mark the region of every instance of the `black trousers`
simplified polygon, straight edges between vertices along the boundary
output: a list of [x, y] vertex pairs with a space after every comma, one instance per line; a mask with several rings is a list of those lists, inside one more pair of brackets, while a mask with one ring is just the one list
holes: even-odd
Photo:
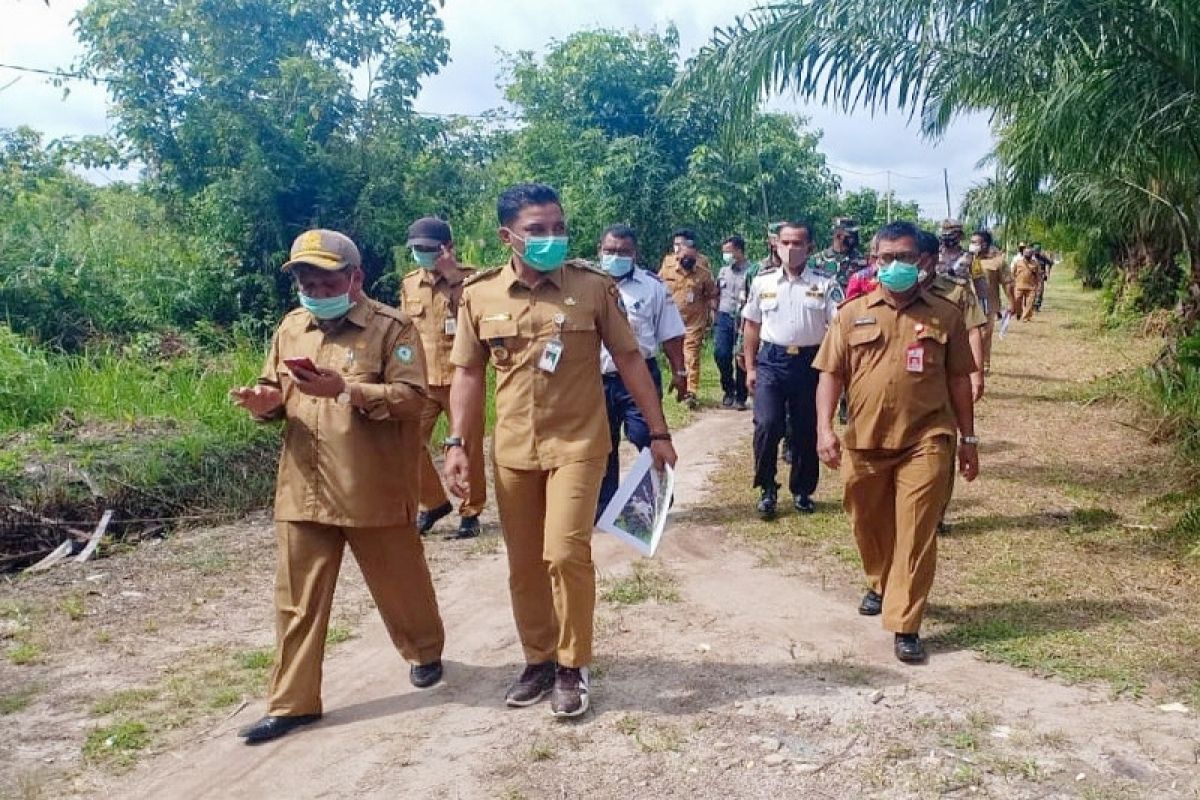
[[754, 454], [755, 464], [754, 487], [778, 489], [777, 477], [779, 444], [788, 432], [787, 443], [791, 455], [790, 492], [796, 496], [811, 496], [816, 490], [819, 477], [819, 464], [816, 448], [816, 413], [815, 398], [819, 372], [811, 366], [819, 347], [800, 348], [798, 353], [789, 356], [785, 347], [767, 343], [760, 350], [756, 364], [757, 382], [754, 405]]

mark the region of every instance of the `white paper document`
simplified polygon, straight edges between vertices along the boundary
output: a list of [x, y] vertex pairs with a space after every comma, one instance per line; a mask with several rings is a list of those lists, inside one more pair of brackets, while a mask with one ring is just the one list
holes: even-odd
[[999, 329], [999, 338], [1004, 339], [1012, 320], [1012, 312], [1009, 310], [1004, 310]]
[[623, 540], [645, 556], [653, 556], [661, 540], [673, 497], [674, 470], [668, 465], [664, 472], [654, 469], [650, 449], [642, 450], [597, 522], [598, 528]]

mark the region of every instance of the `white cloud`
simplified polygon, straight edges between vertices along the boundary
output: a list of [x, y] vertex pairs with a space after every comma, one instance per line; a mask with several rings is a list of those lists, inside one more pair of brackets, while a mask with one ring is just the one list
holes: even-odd
[[[549, 4], [543, 0], [447, 0], [442, 15], [451, 45], [452, 63], [428, 82], [417, 103], [419, 110], [444, 113], [474, 113], [501, 105], [503, 99], [496, 85], [500, 50], [541, 50], [553, 39], [562, 39], [579, 29], [588, 27], [662, 29], [673, 22], [679, 30], [683, 55], [690, 54], [707, 41], [714, 27], [727, 25], [757, 3], [734, 0], [564, 0]], [[771, 102], [772, 108], [805, 114], [824, 134], [823, 147], [831, 163], [842, 169], [843, 186], [885, 188], [885, 174], [855, 175], [893, 170], [893, 186], [901, 196], [918, 200], [926, 217], [940, 217], [946, 212], [941, 170], [948, 167], [954, 208], [967, 188], [982, 177], [974, 166], [990, 149], [991, 139], [986, 120], [974, 117], [957, 122], [941, 142], [926, 142], [903, 114], [871, 115], [861, 112], [849, 116], [821, 106], [803, 106], [785, 97]], [[67, 98], [44, 77], [26, 75], [0, 95], [0, 128], [28, 124], [52, 137], [106, 132], [109, 126], [104, 88], [73, 81]], [[69, 21], [85, 0], [53, 0], [49, 8], [39, 0], [10, 0], [0, 32], [0, 63], [50, 68], [68, 68], [80, 52]], [[0, 87], [18, 74], [0, 69]]]

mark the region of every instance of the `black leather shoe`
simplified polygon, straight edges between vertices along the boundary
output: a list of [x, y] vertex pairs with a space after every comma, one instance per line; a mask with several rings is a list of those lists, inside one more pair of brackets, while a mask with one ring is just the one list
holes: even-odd
[[254, 744], [263, 743], [283, 736], [295, 729], [316, 722], [321, 718], [321, 714], [311, 714], [292, 716], [265, 716], [256, 722], [238, 731], [238, 736], [245, 739], [247, 744]]
[[858, 612], [862, 615], [867, 616], [875, 616], [881, 614], [882, 610], [882, 596], [873, 590], [869, 590], [863, 597], [858, 608]]
[[725, 394], [722, 400], [722, 406], [725, 408], [730, 408], [734, 405], [735, 401], [734, 396], [729, 394]]
[[480, 525], [478, 517], [475, 516], [461, 517], [459, 526], [455, 532], [448, 534], [446, 538], [456, 540], [473, 538], [479, 536], [480, 532]]
[[453, 507], [448, 501], [442, 505], [434, 509], [419, 511], [417, 518], [417, 526], [418, 532], [422, 535], [427, 534], [439, 520], [452, 513]]
[[506, 693], [505, 702], [510, 707], [525, 707], [533, 705], [539, 702], [551, 693], [555, 685], [556, 671], [556, 665], [554, 661], [537, 664], [527, 665], [518, 678], [509, 688]]
[[443, 663], [439, 660], [427, 664], [413, 665], [410, 668], [410, 681], [413, 686], [417, 688], [428, 688], [439, 682], [443, 676]]
[[777, 503], [777, 489], [763, 489], [761, 498], [756, 507], [756, 509], [760, 517], [765, 520], [775, 519]]
[[920, 663], [926, 659], [926, 652], [923, 644], [918, 634], [903, 634], [897, 633], [895, 637], [894, 649], [896, 657], [901, 661], [907, 663]]
[[735, 401], [734, 406], [735, 410], [740, 411], [747, 411], [747, 404], [746, 400], [739, 399]]
[[946, 536], [950, 531], [950, 526], [944, 521], [938, 521], [936, 528], [936, 536]]
[[815, 505], [809, 496], [796, 496], [794, 499], [794, 507], [797, 512], [808, 514], [815, 513]]

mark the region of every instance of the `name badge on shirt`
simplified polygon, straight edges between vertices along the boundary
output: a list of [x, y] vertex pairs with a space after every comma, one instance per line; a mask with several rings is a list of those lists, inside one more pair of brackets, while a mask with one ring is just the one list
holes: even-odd
[[554, 339], [547, 342], [539, 360], [538, 367], [548, 373], [554, 373], [556, 370], [562, 355], [564, 348], [562, 341]]
[[457, 329], [457, 320], [453, 317], [449, 317], [444, 320], [444, 335], [449, 336], [455, 336]]
[[689, 290], [686, 295], [686, 303], [690, 304], [695, 301], [695, 295], [694, 291]]
[[922, 344], [920, 342], [909, 345], [906, 349], [906, 370], [911, 373], [923, 373], [924, 369], [924, 349]]

